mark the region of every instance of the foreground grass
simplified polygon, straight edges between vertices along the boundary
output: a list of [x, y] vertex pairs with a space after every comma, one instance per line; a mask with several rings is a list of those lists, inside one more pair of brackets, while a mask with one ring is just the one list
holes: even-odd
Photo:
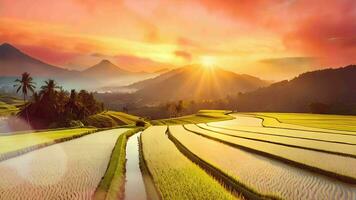
[[235, 118], [229, 115], [230, 111], [220, 110], [202, 110], [197, 113], [192, 115], [190, 115], [174, 118], [167, 119], [155, 120], [151, 121], [151, 124], [156, 125], [175, 125], [182, 124], [201, 123], [206, 123], [218, 121], [229, 120], [233, 119]]
[[82, 122], [86, 125], [100, 128], [113, 127], [123, 125], [132, 125], [136, 123], [136, 121], [140, 120], [140, 118], [139, 117], [120, 112], [112, 111], [106, 111], [90, 116]]
[[231, 194], [220, 184], [206, 173], [199, 167], [184, 156], [167, 137], [165, 133], [167, 126], [153, 126], [144, 131], [141, 136], [142, 142], [143, 156], [146, 164], [161, 195], [162, 199], [169, 199], [173, 200], [178, 199], [233, 199], [237, 198]]
[[59, 143], [10, 159], [0, 162], [0, 194], [2, 200], [21, 199], [67, 199], [86, 200], [90, 199], [106, 170], [112, 150], [119, 135], [125, 131], [123, 128], [116, 130], [111, 130], [103, 131], [87, 135], [83, 137], [71, 140], [67, 142]]
[[299, 113], [249, 113], [264, 118], [263, 124], [266, 126], [281, 126], [275, 121], [267, 118], [273, 118], [277, 120], [277, 122], [282, 123], [288, 124], [299, 125], [308, 127], [328, 129], [333, 130], [348, 131], [352, 131], [356, 132], [356, 116], [336, 115], [315, 114]]
[[64, 138], [70, 138], [82, 135], [87, 133], [96, 131], [98, 129], [92, 128], [78, 128], [74, 129], [66, 129], [51, 131], [45, 131], [32, 133], [12, 135], [0, 136], [0, 155], [6, 153], [17, 151], [26, 148], [47, 143], [55, 142]]
[[109, 164], [104, 176], [98, 186], [94, 195], [94, 200], [115, 199], [123, 199], [124, 195], [125, 174], [126, 152], [126, 146], [128, 138], [138, 132], [143, 130], [145, 128], [136, 128], [127, 131], [119, 136], [117, 140], [114, 148], [112, 152]]

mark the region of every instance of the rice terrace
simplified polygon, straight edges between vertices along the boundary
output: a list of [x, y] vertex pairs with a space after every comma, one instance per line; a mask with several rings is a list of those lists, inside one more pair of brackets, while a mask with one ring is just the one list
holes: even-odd
[[356, 200], [356, 0], [202, 0], [179, 1], [175, 0], [66, 0], [56, 1], [0, 0], [0, 200], [248, 200]]

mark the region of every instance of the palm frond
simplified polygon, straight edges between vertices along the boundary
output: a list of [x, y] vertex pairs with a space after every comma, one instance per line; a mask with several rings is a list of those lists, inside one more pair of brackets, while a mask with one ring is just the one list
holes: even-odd
[[22, 87], [21, 85], [19, 86], [18, 87], [16, 91], [16, 93], [18, 93]]

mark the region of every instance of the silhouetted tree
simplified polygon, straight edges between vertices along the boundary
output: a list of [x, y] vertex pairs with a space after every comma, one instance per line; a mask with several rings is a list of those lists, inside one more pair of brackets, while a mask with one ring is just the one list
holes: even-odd
[[69, 93], [62, 88], [57, 85], [55, 81], [50, 79], [44, 82], [46, 83], [41, 87], [40, 93], [34, 93], [32, 102], [22, 110], [20, 111], [19, 116], [23, 117], [25, 112], [28, 112], [30, 116], [36, 118], [36, 123], [31, 125], [36, 125], [36, 124], [42, 128], [51, 127], [66, 126], [70, 126], [74, 124], [80, 124], [72, 121], [82, 120], [91, 115], [92, 115], [102, 111], [104, 107], [102, 103], [96, 101], [93, 94], [86, 91], [87, 90], [81, 90], [78, 94], [74, 89]]
[[[15, 82], [19, 83], [13, 86], [18, 88], [17, 89], [16, 92], [18, 93], [21, 89], [21, 91], [23, 95], [23, 99], [26, 104], [26, 100], [28, 93], [28, 91], [32, 91], [30, 92], [34, 93], [35, 85], [34, 81], [33, 83], [33, 78], [31, 77], [29, 73], [26, 72], [22, 74], [21, 81], [20, 79], [16, 79]], [[28, 124], [30, 123], [27, 108], [26, 111], [26, 115]]]
[[54, 95], [57, 89], [61, 88], [58, 86], [57, 85], [54, 80], [50, 79], [46, 81], [45, 80], [45, 85], [41, 86], [41, 89], [40, 94], [44, 96], [45, 97], [52, 98]]
[[168, 102], [165, 106], [165, 108], [168, 110], [169, 116], [170, 117], [176, 116], [174, 115], [177, 113], [176, 106], [174, 102]]
[[180, 101], [177, 101], [179, 102], [175, 105], [177, 114], [179, 115], [183, 112], [185, 108], [184, 103], [181, 99]]

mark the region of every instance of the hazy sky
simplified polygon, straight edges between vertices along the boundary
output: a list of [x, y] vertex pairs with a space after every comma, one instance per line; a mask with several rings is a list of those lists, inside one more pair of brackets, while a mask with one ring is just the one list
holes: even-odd
[[133, 70], [152, 70], [171, 65], [178, 66], [193, 63], [212, 63], [232, 71], [249, 74], [272, 80], [290, 78], [301, 72], [321, 68], [342, 66], [356, 63], [356, 0], [185, 0], [62, 0], [58, 1], [42, 0], [0, 0], [0, 43], [8, 42], [20, 48], [30, 55], [37, 57], [49, 63], [72, 69], [82, 69], [94, 64], [104, 58], [109, 59], [118, 65]]

